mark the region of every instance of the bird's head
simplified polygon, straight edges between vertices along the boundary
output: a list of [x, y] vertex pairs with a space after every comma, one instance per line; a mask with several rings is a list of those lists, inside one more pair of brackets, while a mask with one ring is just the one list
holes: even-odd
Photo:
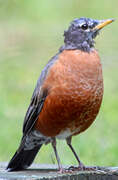
[[85, 18], [83, 17], [79, 19], [74, 19], [71, 23], [67, 31], [64, 32], [65, 40], [64, 38], [65, 45], [65, 49], [81, 49], [81, 50], [89, 52], [94, 45], [94, 38], [98, 35], [100, 30], [105, 26], [113, 22], [114, 21], [113, 19], [101, 20], [96, 20], [88, 18]]

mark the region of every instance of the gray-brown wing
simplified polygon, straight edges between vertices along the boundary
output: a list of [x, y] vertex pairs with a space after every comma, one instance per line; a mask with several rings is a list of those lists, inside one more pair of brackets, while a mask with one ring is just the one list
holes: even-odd
[[42, 85], [45, 80], [47, 74], [50, 68], [58, 58], [58, 54], [52, 58], [44, 68], [38, 80], [36, 87], [32, 96], [31, 102], [29, 106], [24, 120], [23, 129], [23, 135], [25, 135], [31, 131], [41, 111], [46, 98], [48, 94], [48, 89], [42, 89]]
[[40, 114], [41, 111], [45, 100], [48, 92], [46, 88], [45, 90], [41, 90], [43, 91], [38, 95], [38, 94], [32, 97], [31, 102], [29, 106], [24, 120], [23, 129], [23, 134], [25, 135], [29, 132], [30, 132], [34, 125], [37, 119], [39, 114]]

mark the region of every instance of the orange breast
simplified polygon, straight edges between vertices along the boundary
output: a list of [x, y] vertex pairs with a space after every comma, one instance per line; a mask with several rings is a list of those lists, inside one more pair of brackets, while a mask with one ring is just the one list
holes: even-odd
[[102, 99], [103, 93], [103, 87], [102, 70], [100, 60], [97, 51], [93, 51], [89, 53], [83, 52], [79, 50], [64, 50], [59, 56], [58, 60], [55, 63], [50, 69], [44, 82], [42, 88], [49, 88], [49, 93], [44, 103], [44, 105], [37, 121], [34, 127], [46, 136], [56, 136], [66, 129], [69, 128], [72, 134], [77, 134], [83, 131], [89, 127], [96, 117], [97, 113], [98, 114]]

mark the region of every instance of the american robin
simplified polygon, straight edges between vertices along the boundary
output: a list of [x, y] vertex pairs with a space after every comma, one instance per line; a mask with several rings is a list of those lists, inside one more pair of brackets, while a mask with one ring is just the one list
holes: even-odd
[[23, 136], [19, 147], [15, 154], [8, 164], [7, 169], [10, 171], [22, 170], [30, 166], [39, 150], [43, 144], [51, 143], [55, 153], [58, 164], [59, 169], [61, 172], [63, 171], [57, 151], [56, 146], [56, 138], [61, 139], [66, 139], [68, 145], [74, 154], [79, 164], [78, 168], [82, 169], [86, 168], [80, 160], [71, 144], [72, 136], [76, 135], [86, 130], [92, 123], [95, 119], [99, 111], [101, 105], [103, 94], [103, 84], [102, 69], [99, 56], [97, 52], [94, 47], [94, 38], [98, 35], [100, 30], [105, 26], [113, 21], [113, 19], [101, 20], [95, 20], [88, 18], [81, 18], [79, 19], [74, 19], [71, 23], [67, 31], [64, 32], [64, 45], [60, 48], [58, 53], [49, 61], [42, 71], [32, 96], [31, 101], [24, 119], [23, 130]]

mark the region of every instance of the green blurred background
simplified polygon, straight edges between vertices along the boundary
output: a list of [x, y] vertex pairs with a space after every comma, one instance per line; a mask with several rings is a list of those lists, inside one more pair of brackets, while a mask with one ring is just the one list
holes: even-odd
[[[68, 26], [70, 22], [75, 18], [84, 16], [98, 19], [115, 18], [116, 20], [114, 23], [104, 28], [100, 35], [96, 40], [96, 48], [99, 49], [99, 52], [103, 66], [104, 82], [105, 86], [103, 103], [99, 115], [94, 123], [87, 131], [80, 135], [73, 138], [73, 144], [82, 161], [87, 165], [118, 166], [118, 86], [118, 20], [117, 22], [118, 14], [118, 0], [70, 0], [19, 0], [0, 0], [0, 161], [9, 161], [17, 148], [22, 134], [22, 127], [24, 116], [30, 101], [31, 96], [37, 80], [42, 69], [49, 59], [57, 52], [59, 47], [63, 44], [63, 32]], [[58, 150], [63, 164], [77, 164], [75, 159], [64, 141], [58, 141]], [[55, 157], [51, 145], [47, 145], [42, 148], [35, 161], [38, 163], [56, 163]]]

